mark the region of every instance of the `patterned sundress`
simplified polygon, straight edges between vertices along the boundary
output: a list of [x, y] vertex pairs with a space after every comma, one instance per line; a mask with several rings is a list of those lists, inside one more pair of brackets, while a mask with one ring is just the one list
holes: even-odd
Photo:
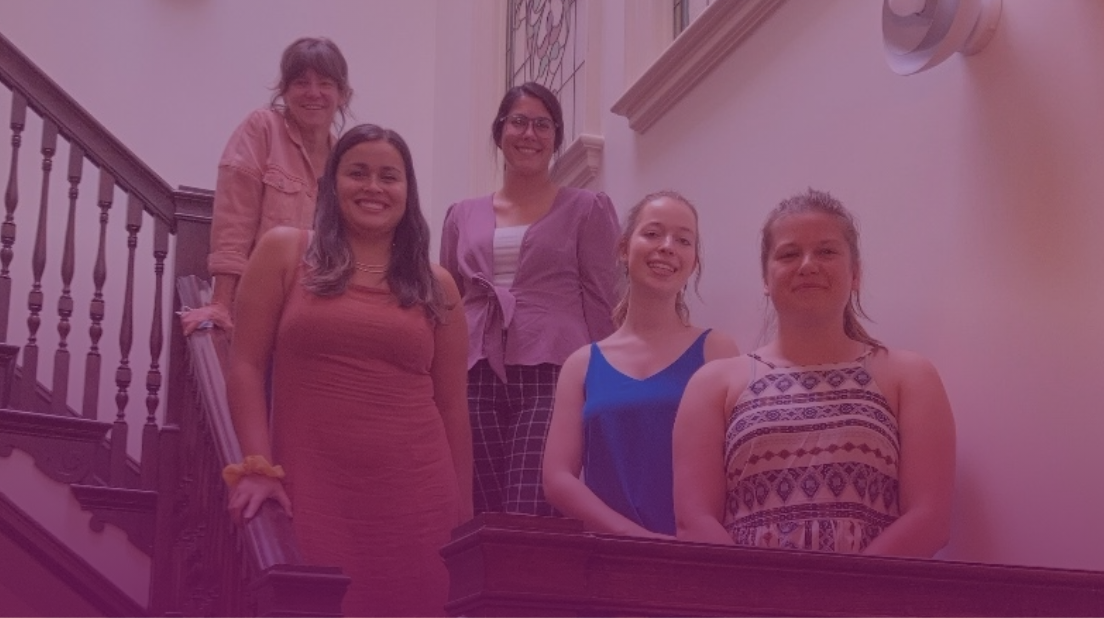
[[845, 553], [859, 553], [900, 515], [898, 474], [900, 447], [897, 419], [865, 366], [870, 351], [854, 361], [816, 366], [778, 367], [752, 354], [752, 377], [727, 419], [725, 442], [726, 495], [725, 526], [737, 545], [746, 546], [818, 550]]

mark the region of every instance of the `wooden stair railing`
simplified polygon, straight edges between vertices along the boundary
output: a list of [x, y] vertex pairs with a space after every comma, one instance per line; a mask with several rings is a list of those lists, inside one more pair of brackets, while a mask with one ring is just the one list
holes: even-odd
[[[6, 166], [0, 246], [0, 396], [8, 388], [10, 409], [0, 409], [0, 458], [16, 447], [32, 453], [36, 466], [52, 478], [70, 483], [83, 508], [92, 512], [93, 530], [109, 522], [125, 530], [133, 544], [152, 555], [150, 609], [153, 614], [200, 613], [202, 606], [217, 614], [290, 611], [304, 615], [332, 615], [334, 604], [325, 593], [319, 602], [297, 607], [274, 598], [308, 581], [311, 570], [290, 554], [272, 549], [287, 543], [278, 535], [291, 529], [268, 526], [268, 515], [239, 536], [224, 535], [221, 542], [245, 546], [247, 556], [258, 556], [257, 573], [237, 571], [248, 578], [228, 585], [257, 602], [222, 605], [201, 602], [200, 592], [212, 576], [211, 565], [179, 561], [181, 547], [200, 547], [200, 539], [228, 523], [221, 498], [208, 484], [222, 466], [214, 448], [197, 448], [211, 441], [196, 382], [189, 371], [188, 345], [170, 311], [179, 307], [170, 283], [185, 275], [206, 276], [212, 192], [168, 185], [0, 33], [0, 82], [11, 92], [8, 110], [11, 149], [0, 154], [0, 176]], [[19, 164], [35, 151], [23, 149], [24, 140], [36, 132], [42, 134], [37, 148], [40, 179], [26, 183], [34, 165]], [[198, 502], [212, 507], [181, 526], [178, 510]], [[310, 576], [326, 591], [334, 585], [333, 573], [324, 569]], [[25, 327], [17, 321], [18, 297], [26, 293]], [[92, 190], [86, 189], [89, 165], [98, 171]], [[227, 555], [209, 552], [206, 558], [219, 565]], [[54, 174], [55, 158], [65, 163], [64, 174]]]
[[1104, 572], [1097, 572], [899, 558], [842, 555], [822, 552], [742, 548], [586, 533], [579, 521], [521, 515], [483, 514], [453, 531], [453, 540], [442, 549], [451, 577], [448, 610], [451, 615], [492, 616], [1098, 616], [1104, 613]]
[[[297, 545], [289, 518], [275, 502], [269, 500], [255, 517], [240, 528], [234, 527], [226, 510], [227, 492], [219, 474], [224, 465], [242, 461], [242, 455], [232, 424], [226, 397], [224, 373], [230, 342], [224, 330], [197, 331], [187, 340], [199, 413], [180, 427], [177, 468], [183, 472], [186, 495], [180, 496], [170, 511], [176, 523], [170, 526], [181, 531], [171, 550], [172, 560], [159, 564], [159, 569], [181, 564], [188, 572], [179, 576], [158, 578], [164, 581], [176, 582], [184, 587], [159, 593], [177, 601], [168, 605], [187, 615], [339, 615], [348, 580], [337, 567], [307, 565]], [[178, 280], [177, 287], [182, 305], [199, 306], [205, 303], [207, 285], [191, 275]]]

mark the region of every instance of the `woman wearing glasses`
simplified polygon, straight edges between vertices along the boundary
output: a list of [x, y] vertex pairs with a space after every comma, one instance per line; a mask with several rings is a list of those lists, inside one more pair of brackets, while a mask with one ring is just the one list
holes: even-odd
[[620, 231], [614, 206], [605, 194], [555, 185], [548, 170], [553, 154], [561, 147], [564, 135], [562, 110], [554, 94], [542, 85], [530, 82], [510, 89], [503, 98], [492, 125], [492, 136], [505, 161], [503, 185], [492, 194], [452, 204], [445, 219], [441, 248], [441, 262], [455, 278], [461, 292], [469, 327], [468, 394], [474, 453], [474, 512], [498, 511], [548, 515], [555, 513], [543, 496], [541, 473], [544, 448], [560, 366], [575, 349], [610, 335], [614, 329], [611, 316], [616, 284], [616, 246]]

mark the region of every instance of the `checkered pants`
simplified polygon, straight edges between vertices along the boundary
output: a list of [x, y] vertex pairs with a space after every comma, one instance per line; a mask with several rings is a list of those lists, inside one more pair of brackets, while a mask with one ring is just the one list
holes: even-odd
[[553, 364], [530, 366], [506, 365], [506, 374], [509, 384], [504, 384], [493, 371], [486, 360], [481, 360], [469, 371], [468, 396], [474, 455], [474, 473], [473, 484], [475, 513], [488, 512], [509, 512], [539, 515], [559, 515], [545, 499], [542, 484], [542, 461], [552, 412], [555, 387], [561, 366]]

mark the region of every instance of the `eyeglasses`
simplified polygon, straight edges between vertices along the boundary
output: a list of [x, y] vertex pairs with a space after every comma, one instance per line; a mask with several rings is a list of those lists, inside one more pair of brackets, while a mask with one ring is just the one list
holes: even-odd
[[531, 125], [534, 133], [540, 136], [548, 136], [554, 131], [557, 125], [552, 119], [545, 117], [540, 117], [532, 118], [519, 114], [513, 114], [499, 119], [505, 122], [512, 131], [518, 134], [523, 134]]

